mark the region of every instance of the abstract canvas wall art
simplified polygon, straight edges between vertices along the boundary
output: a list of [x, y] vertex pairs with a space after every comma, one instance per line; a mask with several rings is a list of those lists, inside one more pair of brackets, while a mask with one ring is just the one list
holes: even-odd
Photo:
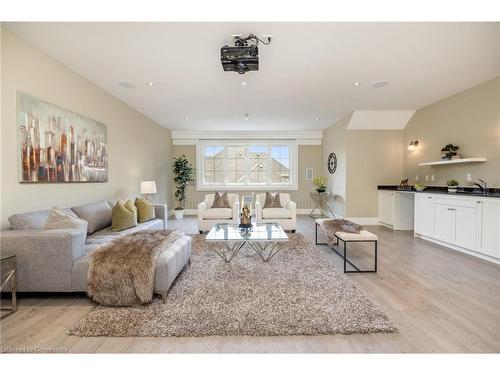
[[24, 93], [17, 92], [17, 120], [20, 157], [19, 181], [33, 183], [106, 182], [108, 179], [108, 160], [107, 127], [101, 123]]

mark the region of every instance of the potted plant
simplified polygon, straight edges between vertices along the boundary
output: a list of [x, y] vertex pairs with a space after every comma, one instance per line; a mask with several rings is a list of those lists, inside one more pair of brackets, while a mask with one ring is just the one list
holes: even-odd
[[317, 192], [320, 193], [320, 194], [325, 192], [326, 191], [327, 181], [327, 177], [325, 176], [319, 176], [313, 179], [313, 184], [315, 187]]
[[176, 189], [174, 195], [178, 203], [177, 207], [174, 210], [176, 219], [183, 219], [184, 210], [183, 203], [186, 198], [186, 188], [188, 183], [192, 181], [193, 170], [192, 166], [189, 162], [183, 153], [180, 157], [174, 157], [173, 169], [174, 177], [174, 181], [176, 185]]
[[456, 146], [452, 144], [448, 144], [441, 149], [442, 155], [442, 159], [446, 159], [451, 160], [452, 158], [457, 156], [457, 151], [459, 148], [459, 146]]
[[451, 179], [447, 181], [448, 191], [450, 193], [455, 193], [457, 192], [457, 188], [459, 184], [458, 181], [454, 180], [455, 179]]

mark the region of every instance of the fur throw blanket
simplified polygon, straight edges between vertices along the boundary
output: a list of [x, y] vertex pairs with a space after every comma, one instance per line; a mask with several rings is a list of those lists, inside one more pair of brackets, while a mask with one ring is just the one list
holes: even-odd
[[88, 295], [96, 302], [102, 305], [113, 306], [128, 306], [149, 303], [153, 296], [156, 261], [159, 255], [178, 239], [183, 236], [182, 232], [170, 230], [149, 230], [135, 232], [118, 238], [109, 243], [102, 245], [90, 255], [90, 261], [88, 273]]
[[343, 219], [326, 219], [320, 221], [319, 224], [322, 229], [325, 233], [329, 240], [329, 243], [333, 241], [336, 232], [359, 233], [364, 228], [357, 224], [347, 220]]

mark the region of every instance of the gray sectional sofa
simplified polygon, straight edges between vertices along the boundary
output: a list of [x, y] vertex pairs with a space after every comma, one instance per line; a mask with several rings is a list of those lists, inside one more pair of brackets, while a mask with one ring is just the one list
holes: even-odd
[[[9, 218], [11, 229], [0, 231], [0, 249], [2, 256], [16, 255], [17, 263], [17, 290], [21, 292], [64, 292], [87, 291], [87, 276], [89, 261], [89, 254], [101, 244], [109, 242], [118, 236], [141, 230], [161, 230], [167, 228], [167, 205], [155, 205], [155, 219], [140, 224], [136, 227], [119, 232], [111, 232], [111, 208], [116, 202], [103, 200], [65, 210], [68, 214], [80, 217], [88, 222], [88, 233], [72, 229], [64, 229], [44, 230], [43, 227], [51, 210], [39, 211], [13, 215]], [[165, 298], [171, 284], [189, 261], [191, 254], [191, 237], [183, 236], [168, 249], [161, 254], [157, 261], [154, 290]]]

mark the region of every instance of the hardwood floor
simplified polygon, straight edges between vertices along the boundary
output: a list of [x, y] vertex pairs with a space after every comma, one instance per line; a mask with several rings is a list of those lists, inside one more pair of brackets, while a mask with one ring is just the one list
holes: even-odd
[[[19, 311], [0, 322], [0, 345], [3, 352], [18, 348], [31, 350], [86, 353], [99, 352], [148, 352], [159, 353], [192, 352], [415, 352], [500, 352], [500, 266], [414, 238], [412, 232], [395, 232], [380, 226], [371, 226], [367, 228], [379, 236], [379, 270], [377, 274], [351, 274], [347, 276], [398, 325], [400, 332], [395, 334], [367, 334], [318, 336], [264, 337], [225, 337], [218, 336], [199, 338], [142, 338], [138, 337], [112, 338], [103, 337], [89, 338], [72, 337], [65, 334], [66, 330], [93, 308], [93, 304], [83, 295], [21, 295], [19, 299]], [[314, 242], [314, 221], [306, 216], [299, 216], [298, 231]], [[169, 225], [189, 233], [198, 233], [195, 217], [188, 217], [181, 221], [171, 220]], [[372, 255], [360, 248], [354, 262], [371, 267]], [[342, 266], [341, 259], [325, 246], [318, 246], [319, 251], [324, 252], [339, 270]]]

